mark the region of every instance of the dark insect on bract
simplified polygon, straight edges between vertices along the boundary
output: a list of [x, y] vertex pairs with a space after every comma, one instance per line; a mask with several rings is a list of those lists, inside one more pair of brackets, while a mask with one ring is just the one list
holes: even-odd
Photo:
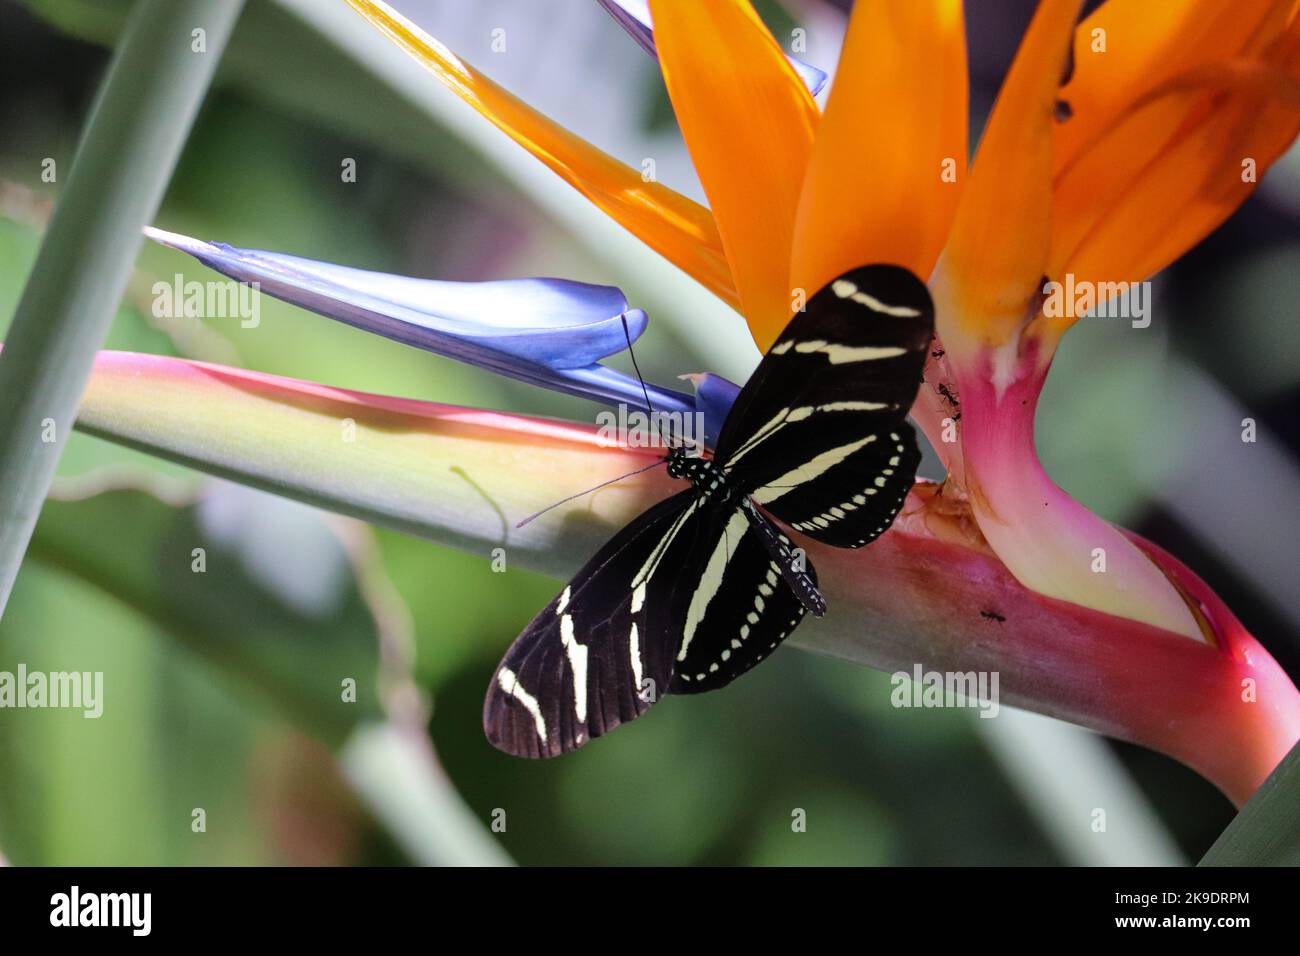
[[495, 747], [521, 757], [548, 757], [568, 752], [640, 715], [664, 693], [697, 693], [722, 687], [772, 653], [810, 610], [819, 617], [826, 610], [814, 569], [771, 518], [819, 542], [843, 548], [861, 548], [890, 527], [912, 485], [920, 456], [913, 429], [905, 419], [915, 397], [933, 330], [933, 306], [925, 284], [904, 268], [874, 264], [850, 271], [820, 290], [789, 323], [739, 394], [725, 422], [712, 459], [691, 457], [677, 447], [665, 457], [670, 476], [690, 481], [690, 487], [654, 506], [617, 533], [515, 640], [493, 676], [484, 707], [484, 732]]

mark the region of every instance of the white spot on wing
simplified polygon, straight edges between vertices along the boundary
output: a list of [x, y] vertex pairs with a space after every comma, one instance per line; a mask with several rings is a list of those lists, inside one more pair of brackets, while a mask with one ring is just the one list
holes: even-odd
[[861, 401], [842, 401], [822, 405], [817, 407], [817, 411], [822, 412], [849, 411], [871, 411], [888, 409], [896, 407], [889, 403], [885, 403]]
[[547, 732], [546, 723], [537, 700], [534, 696], [527, 692], [519, 682], [517, 676], [510, 668], [502, 667], [498, 674], [498, 684], [502, 691], [516, 700], [532, 715], [538, 735], [544, 744], [547, 740]]
[[575, 640], [572, 615], [563, 615], [561, 619], [561, 642], [566, 652], [573, 674], [574, 704], [576, 720], [580, 723], [586, 723], [587, 709], [587, 661], [589, 649]]
[[[634, 590], [634, 611], [639, 610], [644, 598], [644, 586], [652, 576], [671, 543], [686, 521], [698, 508], [700, 501], [697, 499], [681, 514], [656, 546], [643, 566], [634, 577], [632, 583]], [[636, 596], [636, 589], [640, 589], [641, 595], [639, 601]]]
[[826, 355], [831, 364], [843, 364], [861, 361], [868, 361], [894, 357], [906, 354], [906, 349], [893, 346], [848, 346], [840, 344], [830, 343], [824, 340], [810, 340], [795, 344], [795, 352], [807, 354], [820, 352]]
[[857, 285], [847, 280], [839, 279], [832, 284], [832, 290], [840, 298], [848, 298], [877, 312], [898, 317], [915, 317], [921, 314], [918, 310], [904, 306], [891, 306], [865, 292], [861, 292]]
[[785, 424], [790, 412], [789, 408], [781, 408], [775, 416], [760, 428], [733, 453], [724, 469], [729, 470], [740, 458], [754, 447], [771, 436]]
[[779, 477], [775, 481], [756, 490], [753, 495], [754, 499], [761, 504], [769, 503], [801, 484], [814, 480], [834, 466], [876, 439], [876, 435], [869, 435], [861, 440], [823, 452], [811, 460]]
[[634, 690], [639, 696], [642, 684], [642, 663], [637, 624], [634, 622], [631, 627], [629, 638], [629, 653], [634, 683]]
[[707, 609], [709, 603], [720, 588], [728, 562], [735, 548], [749, 528], [749, 520], [743, 511], [738, 509], [731, 517], [719, 538], [689, 605], [683, 632], [683, 638], [677, 656], [678, 661], [684, 661], [695, 632]]

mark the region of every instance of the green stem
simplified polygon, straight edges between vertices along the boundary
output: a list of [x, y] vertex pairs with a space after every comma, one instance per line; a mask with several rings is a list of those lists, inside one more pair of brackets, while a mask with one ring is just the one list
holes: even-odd
[[1274, 770], [1211, 847], [1199, 864], [1204, 866], [1300, 866], [1300, 743], [1298, 743]]
[[0, 361], [0, 577], [0, 614], [4, 609], [70, 429], [97, 350], [101, 347], [128, 281], [141, 240], [141, 228], [153, 217], [244, 0], [140, 0], [134, 9], [96, 101], [38, 257], [16, 311]]
[[344, 771], [363, 801], [417, 864], [428, 866], [511, 866], [514, 862], [456, 792], [439, 767], [422, 728], [403, 726], [399, 721], [365, 725], [357, 729], [338, 756]]

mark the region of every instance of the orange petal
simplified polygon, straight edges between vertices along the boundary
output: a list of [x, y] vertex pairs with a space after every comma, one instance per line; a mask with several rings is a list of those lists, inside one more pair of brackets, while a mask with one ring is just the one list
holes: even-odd
[[1188, 69], [1132, 103], [1113, 125], [1058, 172], [1054, 195], [1054, 227], [1050, 274], [1094, 282], [1140, 281], [1167, 265], [1224, 221], [1252, 192], [1260, 175], [1284, 152], [1300, 130], [1300, 21], [1253, 57], [1217, 61]]
[[[1149, 0], [1107, 0], [1077, 28], [1074, 40], [1075, 71], [1060, 95], [1071, 105], [1073, 118], [1057, 126], [1053, 136], [1057, 172], [1096, 141], [1134, 100], [1184, 71], [1211, 62], [1239, 57], [1270, 42], [1293, 16], [1297, 0], [1188, 0], [1154, 3]], [[1175, 126], [1180, 118], [1174, 114], [1171, 121]]]
[[650, 0], [660, 62], [678, 120], [720, 232], [745, 316], [758, 346], [765, 351], [792, 315], [792, 290], [789, 284], [790, 260], [797, 206], [819, 114], [815, 102], [747, 0], [709, 0], [705, 2]]
[[1050, 362], [1050, 337], [1023, 333], [1037, 310], [1050, 235], [1052, 148], [1051, 129], [1057, 90], [1078, 9], [1078, 0], [1042, 0], [1026, 34], [983, 135], [972, 173], [961, 197], [953, 233], [931, 280], [947, 366], [954, 372], [961, 409], [962, 474], [980, 532], [1017, 581], [1040, 593], [1200, 639], [1201, 633], [1185, 602], [1160, 571], [1115, 529], [1055, 486], [1037, 461], [1033, 438], [1034, 409]]
[[807, 289], [810, 294], [852, 267], [886, 261], [904, 266], [923, 278], [928, 277], [945, 242], [966, 172], [968, 95], [964, 22], [961, 0], [902, 3], [864, 2], [855, 5], [832, 91], [818, 130], [799, 206], [791, 275], [792, 285]]
[[938, 332], [948, 352], [963, 351], [981, 343], [995, 345], [1008, 341], [1025, 320], [1027, 307], [1038, 293], [1047, 258], [1050, 229], [1053, 113], [1060, 79], [1081, 0], [1042, 0], [1021, 44], [983, 134], [973, 168], [961, 196], [954, 226], [935, 278]]
[[708, 209], [657, 182], [645, 182], [641, 173], [612, 158], [513, 96], [456, 56], [450, 50], [379, 0], [346, 0], [367, 21], [435, 75], [439, 81], [624, 227], [732, 306], [740, 303], [717, 230]]

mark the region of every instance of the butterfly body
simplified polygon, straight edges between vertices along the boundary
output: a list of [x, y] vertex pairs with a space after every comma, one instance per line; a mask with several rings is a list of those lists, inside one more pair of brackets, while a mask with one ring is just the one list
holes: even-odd
[[805, 609], [820, 617], [825, 613], [826, 605], [812, 576], [803, 569], [803, 556], [755, 505], [742, 486], [731, 481], [724, 465], [703, 457], [689, 455], [680, 447], [671, 450], [667, 457], [667, 470], [670, 477], [689, 480], [693, 486], [700, 504], [743, 515], [768, 552], [781, 576], [791, 588]]
[[699, 693], [724, 686], [771, 654], [809, 611], [820, 617], [826, 609], [813, 566], [773, 520], [834, 547], [855, 548], [870, 542], [891, 524], [910, 489], [920, 457], [913, 432], [904, 419], [914, 399], [933, 330], [933, 310], [924, 284], [902, 268], [881, 265], [852, 270], [820, 291], [790, 322], [738, 396], [710, 459], [673, 448], [666, 457], [668, 475], [690, 482], [688, 488], [650, 508], [612, 538], [514, 642], [495, 674], [483, 707], [485, 732], [494, 746], [518, 756], [545, 757], [567, 752], [641, 714], [666, 693]]
[[684, 447], [674, 447], [666, 457], [668, 475], [673, 478], [689, 480], [701, 497], [714, 500], [720, 505], [727, 506], [745, 495], [743, 489], [730, 483], [724, 467], [705, 457], [690, 455]]

